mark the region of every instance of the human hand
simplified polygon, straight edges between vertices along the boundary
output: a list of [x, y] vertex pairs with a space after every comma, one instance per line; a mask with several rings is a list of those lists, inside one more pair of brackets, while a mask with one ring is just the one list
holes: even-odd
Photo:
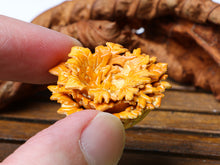
[[[123, 151], [125, 138], [124, 129], [119, 119], [110, 114], [93, 110], [87, 110], [75, 113], [57, 122], [51, 126], [35, 135], [2, 162], [2, 165], [26, 165], [33, 164], [42, 165], [61, 165], [77, 164], [108, 165], [117, 164]], [[11, 80], [32, 83], [46, 83], [53, 82], [56, 78], [49, 74], [48, 70], [62, 61], [66, 60], [71, 47], [75, 45], [81, 45], [78, 41], [72, 38], [57, 32], [35, 25], [27, 23], [3, 16], [0, 16], [0, 72], [0, 80]]]

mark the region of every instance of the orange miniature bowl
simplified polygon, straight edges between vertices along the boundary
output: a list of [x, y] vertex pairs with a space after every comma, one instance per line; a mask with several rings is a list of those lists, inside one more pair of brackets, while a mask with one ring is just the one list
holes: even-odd
[[125, 128], [131, 127], [135, 124], [140, 121], [152, 110], [160, 106], [162, 97], [164, 96], [165, 89], [172, 87], [169, 83], [164, 80], [167, 78], [167, 63], [157, 63], [155, 57], [151, 57], [141, 52], [140, 48], [134, 49], [132, 53], [129, 50], [118, 44], [107, 42], [105, 46], [96, 46], [94, 54], [87, 48], [74, 46], [68, 56], [71, 57], [64, 63], [62, 63], [50, 70], [51, 74], [58, 76], [57, 85], [51, 85], [47, 87], [52, 93], [51, 100], [55, 100], [62, 105], [61, 106], [58, 113], [67, 115], [87, 109], [94, 109], [110, 113], [118, 117], [122, 122]]

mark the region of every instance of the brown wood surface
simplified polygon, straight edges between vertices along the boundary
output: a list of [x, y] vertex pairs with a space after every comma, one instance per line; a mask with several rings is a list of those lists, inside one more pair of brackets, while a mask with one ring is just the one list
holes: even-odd
[[[160, 108], [151, 112], [144, 120], [132, 128], [126, 130], [126, 144], [124, 153], [120, 162], [119, 165], [130, 164], [143, 164], [184, 165], [193, 164], [209, 165], [220, 164], [220, 103], [215, 100], [212, 94], [188, 86], [184, 86], [172, 82], [173, 86], [172, 90], [167, 91], [163, 100]], [[41, 130], [49, 126], [56, 121], [64, 117], [64, 116], [57, 114], [56, 111], [60, 105], [49, 100], [50, 93], [46, 91], [39, 93], [32, 97], [14, 104], [0, 111], [0, 161], [3, 159], [32, 136]]]
[[166, 109], [176, 111], [196, 112], [205, 113], [214, 113], [219, 114], [220, 112], [220, 106], [219, 102], [217, 102], [211, 93], [192, 92], [180, 91], [168, 91], [166, 92], [166, 96], [163, 100], [161, 107], [161, 109]]
[[13, 143], [12, 141], [7, 142], [6, 140], [6, 142], [2, 140], [0, 140], [0, 163], [1, 161], [1, 160], [9, 155], [23, 143], [16, 143], [18, 142]]
[[220, 158], [220, 137], [210, 136], [212, 135], [190, 134], [185, 134], [177, 132], [162, 132], [155, 130], [140, 130], [130, 129], [132, 130], [127, 130], [126, 135], [127, 139], [126, 140], [126, 147], [130, 149], [140, 150], [151, 151], [165, 152], [183, 154], [196, 155], [205, 156], [216, 157]]
[[220, 163], [220, 161], [218, 160], [200, 157], [192, 157], [185, 155], [168, 154], [164, 153], [151, 152], [132, 150], [125, 150], [119, 163], [119, 165], [219, 165]]
[[1, 138], [2, 140], [6, 140], [21, 141], [21, 142], [25, 141], [29, 138], [34, 135], [38, 132], [48, 127], [49, 125], [50, 124], [34, 123], [27, 122], [13, 121], [1, 120], [0, 122]]
[[145, 119], [141, 121], [138, 125], [134, 126], [136, 128], [142, 128], [147, 129], [147, 128], [151, 129], [155, 129], [163, 131], [174, 131], [195, 133], [210, 134], [220, 135], [220, 115], [210, 114], [189, 113], [182, 112], [162, 111], [156, 110], [158, 111], [152, 111]]

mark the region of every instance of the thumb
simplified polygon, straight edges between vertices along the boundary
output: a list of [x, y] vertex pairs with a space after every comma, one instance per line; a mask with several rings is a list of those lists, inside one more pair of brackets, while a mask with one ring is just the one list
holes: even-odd
[[57, 165], [72, 165], [76, 164], [103, 165], [112, 165], [117, 164], [121, 156], [124, 146], [124, 142], [125, 138], [124, 129], [119, 119], [112, 115], [108, 113], [100, 112], [93, 110], [85, 110], [73, 114], [57, 122], [53, 125], [42, 131], [30, 139], [23, 145], [20, 147], [3, 162], [3, 164], [24, 165], [34, 164], [41, 165], [48, 165], [52, 164]]

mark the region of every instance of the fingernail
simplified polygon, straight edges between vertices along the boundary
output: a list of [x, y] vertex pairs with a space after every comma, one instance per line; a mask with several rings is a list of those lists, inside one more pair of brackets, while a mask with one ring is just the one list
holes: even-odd
[[122, 154], [124, 146], [125, 138], [124, 128], [120, 120], [116, 117], [108, 113], [101, 112], [97, 114], [97, 115], [84, 130], [81, 136], [80, 142], [80, 146], [83, 153], [89, 165], [114, 165], [118, 163]]
[[72, 37], [70, 37], [74, 44], [74, 46], [83, 46], [81, 42], [78, 40]]

